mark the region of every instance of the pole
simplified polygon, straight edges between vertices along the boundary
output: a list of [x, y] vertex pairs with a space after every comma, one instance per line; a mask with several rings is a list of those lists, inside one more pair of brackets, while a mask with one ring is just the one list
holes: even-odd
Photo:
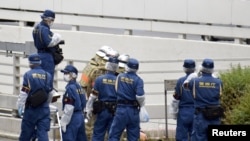
[[166, 140], [168, 141], [169, 140], [168, 133], [168, 113], [167, 115], [168, 111], [167, 108], [168, 110], [167, 105], [167, 93], [166, 80], [164, 80], [164, 88], [165, 102], [165, 128], [166, 134], [165, 132], [166, 136]]

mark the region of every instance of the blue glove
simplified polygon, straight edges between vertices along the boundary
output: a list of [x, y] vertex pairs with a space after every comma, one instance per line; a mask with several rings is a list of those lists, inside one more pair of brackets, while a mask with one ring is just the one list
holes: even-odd
[[18, 110], [18, 116], [21, 117], [23, 116], [23, 107], [19, 107]]

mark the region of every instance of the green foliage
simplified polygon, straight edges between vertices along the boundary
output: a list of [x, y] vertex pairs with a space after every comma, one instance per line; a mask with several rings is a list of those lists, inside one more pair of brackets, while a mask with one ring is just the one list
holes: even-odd
[[[247, 116], [246, 113], [248, 113], [249, 115], [250, 109], [250, 108], [246, 108], [248, 103], [244, 103], [245, 99], [247, 99], [247, 93], [250, 93], [250, 68], [248, 67], [243, 68], [239, 65], [233, 68], [232, 65], [230, 70], [226, 72], [220, 73], [220, 78], [223, 82], [223, 94], [221, 97], [221, 103], [225, 110], [225, 116], [222, 121], [225, 124], [242, 124], [248, 122], [249, 124], [250, 120], [248, 117], [248, 121], [245, 121]], [[241, 120], [245, 119], [244, 120], [244, 121]]]
[[241, 102], [237, 105], [235, 107], [231, 112], [231, 113], [228, 118], [230, 118], [231, 122], [231, 124], [250, 124], [250, 101], [249, 103], [250, 99], [250, 89], [248, 88], [249, 90], [245, 95], [240, 98], [240, 100]]

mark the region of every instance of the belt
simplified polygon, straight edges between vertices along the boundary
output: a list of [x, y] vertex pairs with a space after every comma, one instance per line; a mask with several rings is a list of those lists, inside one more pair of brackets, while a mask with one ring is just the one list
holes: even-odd
[[138, 102], [135, 100], [132, 101], [128, 100], [118, 100], [117, 104], [118, 103], [119, 104], [130, 105], [135, 106], [139, 106]]

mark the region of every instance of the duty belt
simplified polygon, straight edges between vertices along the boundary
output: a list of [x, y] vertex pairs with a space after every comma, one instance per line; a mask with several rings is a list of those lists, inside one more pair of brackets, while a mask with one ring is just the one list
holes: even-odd
[[117, 104], [118, 103], [119, 104], [130, 105], [135, 106], [139, 106], [138, 102], [135, 100], [132, 101], [128, 100], [118, 100]]
[[112, 101], [113, 102], [107, 101], [101, 101], [104, 106], [116, 105], [116, 102]]

